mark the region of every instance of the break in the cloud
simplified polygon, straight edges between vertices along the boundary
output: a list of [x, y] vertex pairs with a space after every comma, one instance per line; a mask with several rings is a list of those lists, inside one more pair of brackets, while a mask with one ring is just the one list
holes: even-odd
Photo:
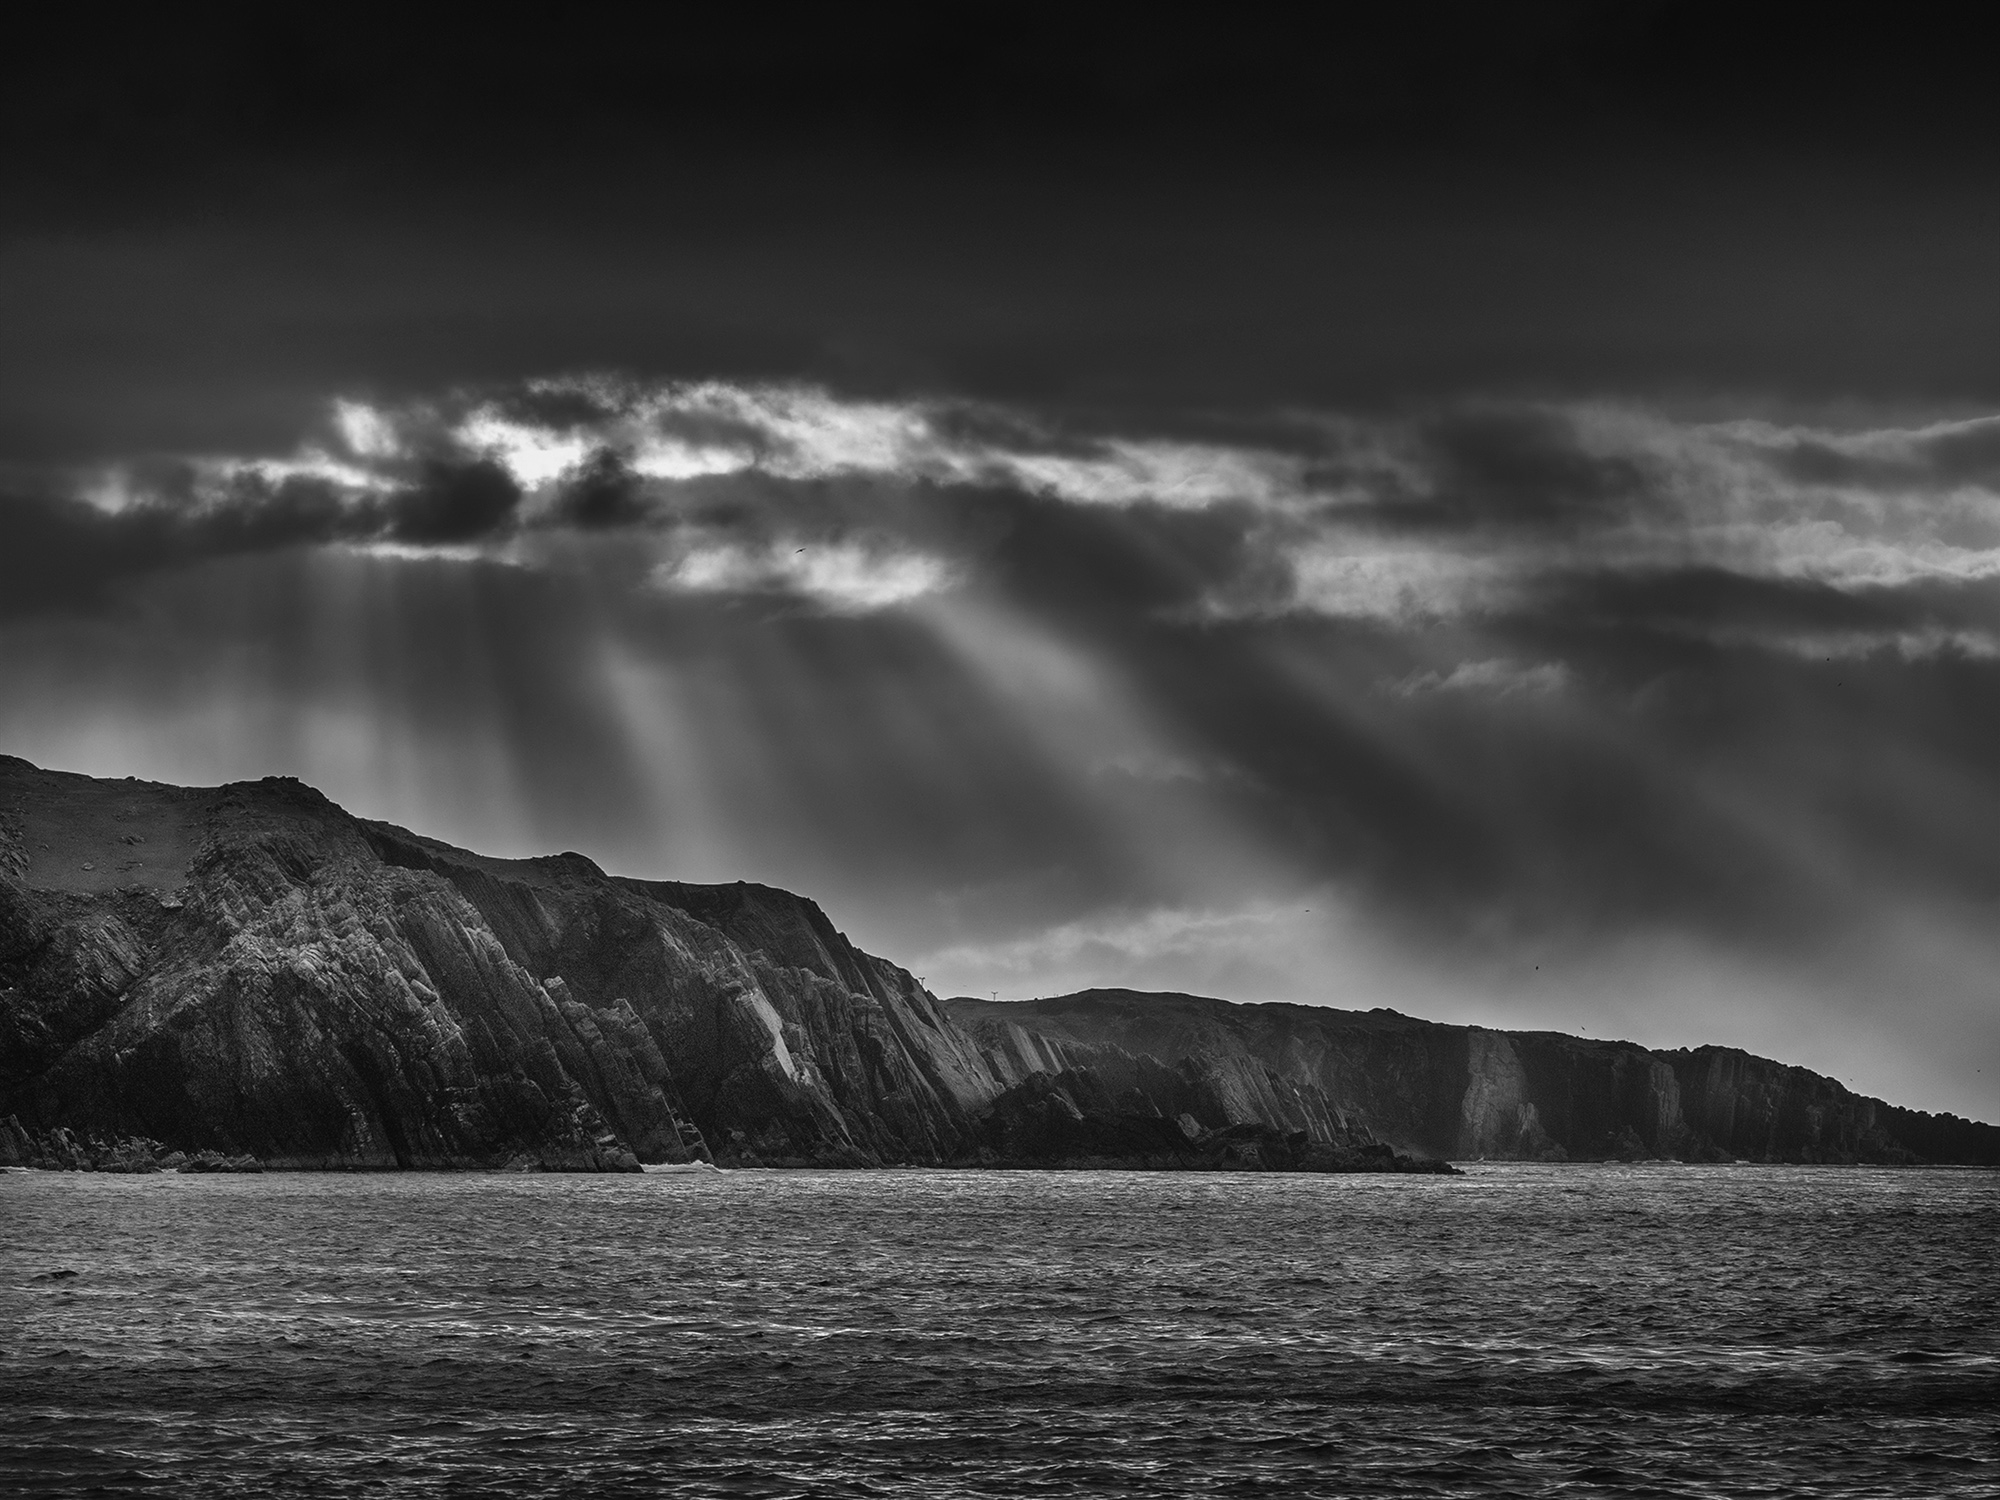
[[768, 545], [758, 550], [725, 540], [716, 544], [691, 546], [674, 561], [657, 566], [651, 575], [654, 586], [664, 591], [723, 594], [789, 594], [814, 600], [834, 609], [867, 610], [885, 608], [919, 598], [946, 585], [948, 570], [936, 559], [914, 553], [876, 552], [851, 542], [822, 547]]
[[1627, 406], [1480, 403], [1395, 419], [1283, 414], [1260, 423], [1254, 440], [1192, 440], [1179, 431], [1104, 431], [1034, 412], [950, 400], [853, 400], [805, 387], [635, 381], [596, 377], [541, 380], [395, 408], [338, 400], [320, 439], [284, 456], [180, 456], [129, 463], [0, 508], [18, 575], [7, 578], [14, 611], [62, 602], [113, 579], [209, 556], [295, 545], [384, 545], [470, 551], [531, 566], [560, 566], [565, 533], [625, 533], [644, 556], [634, 575], [656, 590], [794, 597], [838, 609], [892, 608], [980, 577], [995, 531], [1017, 527], [1021, 502], [1122, 513], [1128, 531], [1172, 544], [1178, 516], [1206, 516], [1207, 537], [1185, 561], [1176, 606], [1211, 620], [1304, 613], [1394, 625], [1536, 613], [1552, 599], [1592, 596], [1613, 613], [1706, 577], [1728, 583], [1666, 626], [1808, 653], [1986, 651], [1996, 642], [1982, 584], [2000, 573], [2000, 419], [1878, 427], [1687, 421]]

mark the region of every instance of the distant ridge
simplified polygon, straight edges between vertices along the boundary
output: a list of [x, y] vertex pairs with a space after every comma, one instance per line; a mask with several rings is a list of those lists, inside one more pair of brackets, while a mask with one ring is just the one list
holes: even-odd
[[1105, 989], [1031, 1003], [939, 1002], [904, 968], [856, 949], [808, 899], [758, 884], [699, 885], [614, 878], [580, 854], [496, 860], [346, 813], [310, 787], [286, 778], [197, 789], [59, 773], [0, 756], [0, 1163], [116, 1170], [490, 1168], [637, 1171], [644, 1162], [874, 1166], [893, 1163], [1372, 1171], [1441, 1170], [1446, 1157], [1683, 1159], [2000, 1163], [2000, 1129], [1858, 1098], [1830, 1079], [1719, 1047], [1674, 1054], [1544, 1033], [1498, 1033], [1401, 1017]]
[[1241, 1004], [1187, 994], [1095, 989], [1020, 1003], [954, 998], [946, 1006], [1001, 1072], [1087, 1070], [1118, 1089], [1138, 1089], [1163, 1110], [1259, 1117], [1280, 1128], [1298, 1128], [1323, 1117], [1360, 1126], [1404, 1152], [1453, 1159], [1582, 1159], [2000, 1164], [2000, 1127], [1896, 1106], [1855, 1094], [1833, 1078], [1722, 1046], [1659, 1050], [1550, 1032], [1511, 1032], [1430, 1022], [1383, 1009], [1359, 1012], [1283, 1003]]

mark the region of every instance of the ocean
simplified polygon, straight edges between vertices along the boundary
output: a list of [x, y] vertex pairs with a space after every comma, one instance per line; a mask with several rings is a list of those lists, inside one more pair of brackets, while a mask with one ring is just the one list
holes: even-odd
[[1478, 1164], [1461, 1177], [899, 1171], [709, 1173], [637, 1176], [0, 1174], [0, 1489], [30, 1494], [968, 1496], [1097, 1495], [2000, 1495], [2000, 1173], [1751, 1166]]

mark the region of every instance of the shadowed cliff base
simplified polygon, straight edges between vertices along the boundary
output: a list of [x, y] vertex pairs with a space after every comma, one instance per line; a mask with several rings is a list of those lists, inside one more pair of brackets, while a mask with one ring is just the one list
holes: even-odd
[[1438, 1025], [1398, 1016], [1102, 990], [1031, 1004], [942, 1003], [904, 969], [856, 949], [813, 902], [770, 887], [638, 881], [609, 876], [582, 854], [494, 860], [346, 813], [309, 787], [283, 777], [202, 790], [70, 775], [0, 756], [0, 1164], [132, 1171], [458, 1168], [617, 1171], [692, 1160], [744, 1166], [1012, 1165], [1311, 1171], [1437, 1171], [1447, 1156], [2000, 1163], [2000, 1129], [1858, 1098], [1830, 1079], [1721, 1048], [1658, 1054], [1626, 1044]]

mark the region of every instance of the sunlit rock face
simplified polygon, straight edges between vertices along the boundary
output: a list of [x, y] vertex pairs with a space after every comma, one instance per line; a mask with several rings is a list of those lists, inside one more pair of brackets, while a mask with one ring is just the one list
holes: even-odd
[[1096, 990], [1028, 1002], [949, 1001], [951, 1012], [978, 1040], [1010, 1083], [1061, 1070], [1103, 1081], [1131, 1110], [1149, 1106], [1170, 1118], [1181, 1111], [1203, 1133], [1253, 1121], [1329, 1144], [1377, 1140], [1415, 1157], [1465, 1159], [2000, 1163], [2000, 1127], [1904, 1109], [1855, 1095], [1830, 1078], [1723, 1047], [1654, 1052], [1634, 1044], [1430, 1023], [1385, 1010], [1354, 1012], [1295, 1005], [1237, 1005], [1196, 996]]
[[283, 778], [200, 790], [54, 773], [0, 757], [0, 1163], [143, 1171], [184, 1160], [182, 1169], [498, 1167], [635, 1172], [645, 1163], [1106, 1165], [1254, 1170], [1405, 1170], [1446, 1158], [2000, 1162], [2000, 1129], [1864, 1100], [1824, 1077], [1722, 1048], [1657, 1053], [1629, 1044], [1441, 1025], [1399, 1015], [1103, 990], [1029, 1003], [938, 1002], [905, 970], [855, 949], [812, 901], [763, 886], [645, 882], [608, 876], [583, 855], [494, 860], [346, 813], [307, 786]]
[[999, 1090], [976, 1053], [908, 973], [854, 950], [811, 902], [763, 887], [677, 887], [611, 879], [577, 854], [523, 862], [490, 860], [347, 815], [311, 789], [284, 779], [198, 791], [63, 775], [0, 762], [0, 807], [7, 817], [0, 903], [0, 1111], [27, 1131], [152, 1140], [166, 1150], [248, 1153], [273, 1166], [382, 1168], [487, 1165], [611, 1171], [687, 1159], [861, 1164], [942, 1160], [960, 1147], [970, 1110]]

